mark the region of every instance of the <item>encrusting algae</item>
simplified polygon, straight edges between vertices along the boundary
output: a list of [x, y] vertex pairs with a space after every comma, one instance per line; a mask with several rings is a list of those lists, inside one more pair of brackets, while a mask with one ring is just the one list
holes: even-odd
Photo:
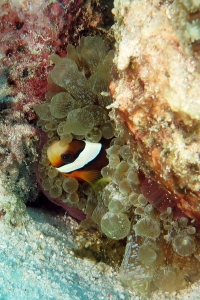
[[[115, 109], [108, 108], [112, 102], [109, 87], [113, 74], [113, 51], [108, 51], [101, 37], [82, 37], [79, 47], [67, 46], [67, 58], [61, 58], [55, 54], [51, 55], [51, 59], [55, 65], [48, 77], [49, 84], [45, 103], [35, 105], [34, 109], [39, 117], [38, 124], [47, 135], [48, 141], [43, 146], [38, 167], [38, 171], [43, 189], [50, 199], [58, 200], [68, 206], [81, 211], [85, 214], [85, 219], [81, 218], [81, 226], [86, 229], [94, 227], [111, 239], [116, 240], [127, 238], [127, 242], [124, 256], [120, 271], [120, 277], [124, 283], [142, 293], [146, 293], [158, 289], [170, 292], [186, 286], [187, 267], [189, 263], [199, 265], [199, 261], [195, 257], [198, 253], [199, 241], [196, 233], [198, 226], [187, 216], [179, 211], [173, 198], [169, 202], [169, 194], [145, 177], [135, 159], [137, 154], [134, 149], [134, 143], [130, 142], [129, 134], [125, 125], [121, 123]], [[159, 191], [160, 202], [156, 203], [145, 192], [145, 187], [157, 197], [157, 188]], [[104, 159], [98, 164], [98, 158], [101, 153], [105, 154]], [[196, 274], [190, 274], [191, 278], [196, 278]], [[189, 257], [191, 260], [185, 261], [185, 257]], [[166, 204], [162, 207], [161, 202]]]

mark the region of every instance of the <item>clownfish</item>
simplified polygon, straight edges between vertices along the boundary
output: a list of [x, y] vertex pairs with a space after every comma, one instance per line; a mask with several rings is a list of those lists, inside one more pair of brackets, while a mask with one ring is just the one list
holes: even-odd
[[52, 166], [56, 168], [63, 175], [67, 177], [73, 177], [80, 181], [85, 181], [91, 184], [95, 182], [102, 177], [100, 172], [102, 168], [108, 164], [108, 160], [106, 156], [105, 146], [101, 143], [92, 143], [88, 141], [84, 140], [74, 140], [70, 143], [68, 143], [63, 139], [55, 142], [50, 145], [47, 150], [47, 156]]

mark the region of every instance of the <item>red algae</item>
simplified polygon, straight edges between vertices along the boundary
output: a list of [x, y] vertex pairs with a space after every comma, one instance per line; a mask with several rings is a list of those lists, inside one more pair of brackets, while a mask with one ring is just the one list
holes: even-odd
[[[19, 5], [15, 7], [13, 3], [1, 4], [2, 10], [0, 18], [0, 33], [1, 65], [0, 72], [7, 68], [8, 72], [7, 85], [7, 90], [10, 95], [15, 98], [13, 109], [19, 110], [27, 113], [27, 105], [30, 109], [33, 103], [41, 102], [46, 91], [47, 81], [47, 75], [49, 68], [49, 55], [54, 52], [64, 55], [64, 50], [69, 42], [75, 41], [78, 37], [78, 32], [74, 38], [75, 31], [82, 32], [77, 27], [81, 17], [78, 13], [83, 3], [82, 1], [62, 1], [53, 3], [46, 1], [37, 6], [36, 4], [31, 7], [24, 7]], [[74, 16], [73, 21], [68, 21]]]
[[148, 178], [146, 178], [142, 176], [141, 179], [141, 190], [143, 194], [149, 203], [153, 205], [153, 207], [160, 211], [159, 212], [163, 213], [168, 210], [167, 209], [168, 207], [172, 208], [173, 216], [174, 219], [179, 219], [182, 217], [186, 217], [186, 215], [177, 205], [177, 200], [175, 195], [171, 194], [163, 189], [161, 185], [160, 185], [156, 182]]

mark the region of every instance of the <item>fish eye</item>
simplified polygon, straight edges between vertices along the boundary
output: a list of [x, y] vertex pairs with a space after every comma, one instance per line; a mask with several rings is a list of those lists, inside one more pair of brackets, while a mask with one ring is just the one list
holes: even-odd
[[73, 154], [69, 153], [67, 153], [62, 155], [61, 154], [61, 158], [65, 163], [69, 163], [73, 162], [74, 158]]

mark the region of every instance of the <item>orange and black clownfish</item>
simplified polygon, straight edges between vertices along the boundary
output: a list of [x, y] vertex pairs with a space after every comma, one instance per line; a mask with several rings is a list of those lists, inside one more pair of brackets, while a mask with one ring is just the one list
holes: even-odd
[[105, 146], [101, 143], [92, 143], [88, 141], [84, 140], [74, 140], [70, 143], [68, 143], [63, 140], [57, 141], [48, 147], [47, 152], [47, 156], [52, 166], [56, 168], [62, 174], [67, 177], [73, 177], [80, 181], [85, 181], [91, 184], [96, 181], [102, 177], [100, 172], [102, 168], [108, 164], [108, 161], [106, 155]]

